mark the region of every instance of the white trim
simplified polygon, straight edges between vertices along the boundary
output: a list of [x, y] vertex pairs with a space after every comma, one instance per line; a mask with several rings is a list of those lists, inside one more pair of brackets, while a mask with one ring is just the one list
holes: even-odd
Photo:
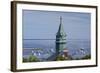
[[[95, 26], [96, 28], [95, 23], [96, 23], [95, 18], [96, 13], [95, 15], [95, 9], [93, 8], [82, 8], [72, 7], [68, 7], [52, 6], [36, 5], [21, 4], [17, 4], [17, 69], [24, 69], [39, 68], [46, 68], [55, 67], [70, 66], [74, 66], [89, 65], [95, 65], [95, 61], [96, 57], [95, 55], [96, 53], [95, 51], [96, 47], [95, 42], [96, 44], [95, 40], [96, 36], [95, 38], [96, 29]], [[91, 49], [92, 47], [91, 52], [91, 60], [79, 60], [75, 61], [77, 60], [69, 61], [61, 61], [53, 62], [55, 61], [51, 62], [43, 62], [27, 63], [22, 63], [22, 9], [33, 10], [43, 10], [56, 11], [71, 12], [78, 12], [91, 13]]]

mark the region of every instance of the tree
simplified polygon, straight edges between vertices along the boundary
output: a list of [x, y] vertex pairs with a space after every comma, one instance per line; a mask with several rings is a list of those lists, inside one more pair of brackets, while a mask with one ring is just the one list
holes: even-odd
[[61, 61], [66, 60], [66, 58], [62, 56], [57, 56], [57, 61]]
[[38, 62], [39, 60], [36, 56], [30, 55], [28, 59], [29, 62]]
[[27, 58], [23, 58], [23, 62], [28, 62], [28, 59]]
[[91, 57], [91, 55], [87, 55], [82, 58], [83, 59], [90, 59]]

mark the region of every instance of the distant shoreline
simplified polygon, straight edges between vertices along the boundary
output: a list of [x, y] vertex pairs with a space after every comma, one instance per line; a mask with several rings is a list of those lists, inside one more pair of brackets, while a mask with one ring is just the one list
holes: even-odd
[[[22, 39], [25, 40], [57, 40], [55, 39]], [[69, 40], [85, 40], [92, 41], [90, 39], [66, 39]]]

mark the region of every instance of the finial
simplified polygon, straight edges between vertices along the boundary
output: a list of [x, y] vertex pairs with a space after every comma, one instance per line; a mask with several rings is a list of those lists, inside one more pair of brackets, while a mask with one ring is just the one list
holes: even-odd
[[62, 17], [60, 15], [60, 24], [62, 24]]

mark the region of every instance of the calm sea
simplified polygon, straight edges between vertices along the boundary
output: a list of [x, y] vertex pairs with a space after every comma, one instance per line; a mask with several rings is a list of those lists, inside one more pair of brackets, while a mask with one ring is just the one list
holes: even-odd
[[[33, 54], [38, 57], [40, 58], [44, 58], [44, 59], [49, 57], [50, 56], [55, 53], [55, 41], [53, 38], [52, 40], [46, 39], [41, 40], [37, 39], [33, 40], [35, 39], [24, 39], [23, 42], [23, 49], [24, 47], [23, 52], [23, 57], [27, 57], [32, 54]], [[74, 58], [80, 58], [84, 56], [85, 55], [91, 54], [91, 47], [90, 43], [92, 43], [88, 40], [67, 40], [66, 47], [68, 50], [68, 54]]]

